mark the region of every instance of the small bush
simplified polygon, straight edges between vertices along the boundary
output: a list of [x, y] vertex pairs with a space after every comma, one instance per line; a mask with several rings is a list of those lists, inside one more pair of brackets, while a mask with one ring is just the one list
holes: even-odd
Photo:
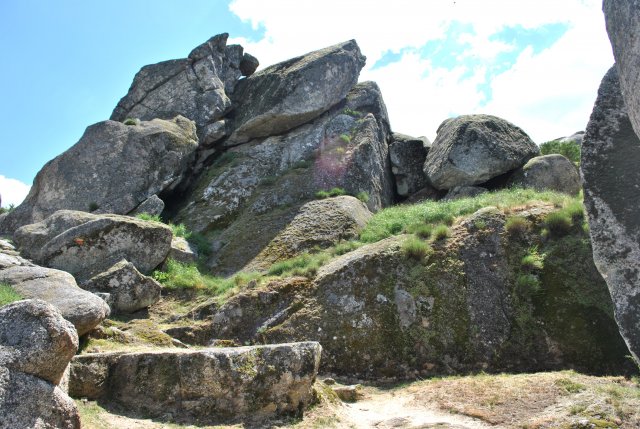
[[560, 142], [558, 139], [553, 141], [549, 141], [541, 144], [540, 149], [542, 155], [556, 154], [560, 154], [564, 156], [576, 164], [580, 164], [581, 149], [580, 145], [574, 142]]
[[544, 268], [544, 259], [538, 252], [537, 246], [530, 249], [529, 250], [528, 254], [523, 257], [521, 261], [521, 265], [523, 269], [530, 271], [541, 270]]
[[153, 215], [146, 213], [141, 213], [137, 215], [136, 214], [136, 218], [147, 221], [150, 221], [163, 223], [162, 220], [159, 215]]
[[395, 223], [393, 223], [388, 226], [388, 230], [390, 235], [395, 235], [401, 233], [403, 230], [403, 226], [401, 223], [397, 222]]
[[181, 223], [176, 225], [176, 224], [169, 223], [168, 225], [171, 229], [174, 236], [177, 237], [181, 237], [186, 239], [189, 240], [192, 234], [191, 231], [188, 230], [185, 225]]
[[427, 239], [431, 237], [434, 228], [433, 225], [421, 223], [422, 224], [412, 225], [408, 228], [408, 232], [412, 233], [422, 239]]
[[317, 199], [322, 199], [329, 198], [330, 196], [329, 192], [327, 191], [322, 190], [315, 193], [316, 200]]
[[342, 134], [341, 133], [340, 138], [343, 142], [348, 144], [349, 143], [351, 142], [351, 136], [350, 136], [346, 134]]
[[366, 204], [369, 201], [370, 197], [367, 191], [362, 191], [357, 194], [356, 193], [356, 198]]
[[517, 281], [517, 285], [521, 293], [527, 295], [531, 295], [540, 292], [540, 281], [536, 275], [532, 274], [523, 274], [518, 277]]
[[6, 284], [0, 283], [0, 307], [22, 299], [22, 296], [15, 291], [11, 286]]
[[330, 197], [334, 197], [339, 196], [346, 195], [347, 193], [344, 189], [336, 187], [328, 191], [324, 191], [324, 190], [316, 192], [315, 197], [318, 199], [322, 199]]
[[568, 213], [562, 210], [554, 212], [548, 214], [545, 219], [545, 224], [549, 233], [553, 236], [562, 236], [567, 234], [571, 230], [572, 224], [572, 220]]
[[575, 222], [583, 220], [585, 216], [584, 210], [584, 206], [582, 201], [572, 201], [561, 210], [568, 215]]
[[88, 207], [89, 211], [89, 212], [93, 212], [97, 210], [98, 210], [99, 206], [96, 202], [91, 202]]
[[139, 120], [135, 118], [126, 118], [123, 122], [124, 125], [131, 126], [139, 125]]
[[449, 237], [450, 237], [451, 233], [449, 227], [446, 225], [442, 225], [442, 224], [437, 226], [433, 229], [431, 237], [435, 241], [439, 240], [443, 240]]
[[409, 237], [403, 242], [402, 247], [404, 254], [408, 257], [412, 259], [421, 260], [428, 254], [431, 249], [427, 243], [415, 237]]
[[528, 232], [531, 228], [531, 222], [524, 218], [520, 216], [512, 216], [507, 219], [505, 224], [505, 228], [508, 234], [516, 236], [522, 236]]

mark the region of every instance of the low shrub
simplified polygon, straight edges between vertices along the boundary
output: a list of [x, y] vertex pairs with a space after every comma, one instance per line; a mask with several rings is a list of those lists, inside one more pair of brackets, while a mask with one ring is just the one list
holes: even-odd
[[411, 225], [407, 228], [407, 232], [415, 234], [418, 237], [422, 239], [427, 239], [431, 237], [434, 227], [430, 224], [421, 223], [419, 224], [415, 224]]
[[366, 204], [369, 201], [370, 197], [367, 191], [362, 191], [357, 194], [356, 193], [356, 198]]
[[442, 225], [438, 225], [433, 229], [431, 237], [434, 241], [441, 240], [443, 240], [451, 236], [451, 232], [448, 226], [446, 225], [440, 224]]
[[562, 142], [558, 140], [554, 140], [540, 144], [540, 151], [542, 155], [556, 154], [560, 154], [564, 156], [573, 162], [578, 165], [580, 164], [581, 150], [580, 145], [575, 142]]
[[123, 122], [124, 125], [131, 126], [139, 125], [139, 120], [135, 118], [126, 118]]
[[544, 267], [544, 258], [538, 252], [537, 247], [533, 247], [529, 249], [528, 254], [523, 257], [521, 261], [521, 265], [524, 270], [531, 271], [542, 270]]
[[324, 190], [323, 190], [316, 192], [315, 197], [318, 199], [324, 199], [326, 198], [339, 196], [346, 195], [347, 193], [344, 189], [336, 187], [328, 191]]
[[567, 212], [560, 210], [548, 214], [545, 218], [545, 224], [547, 229], [552, 236], [563, 236], [567, 234], [571, 229], [573, 224], [571, 217]]
[[531, 228], [531, 222], [523, 217], [519, 216], [512, 216], [507, 219], [505, 224], [505, 228], [508, 234], [516, 236], [522, 236], [528, 232]]
[[517, 281], [517, 285], [519, 290], [521, 294], [528, 296], [535, 294], [539, 292], [541, 287], [540, 281], [536, 275], [528, 273], [529, 274], [522, 274], [518, 277]]

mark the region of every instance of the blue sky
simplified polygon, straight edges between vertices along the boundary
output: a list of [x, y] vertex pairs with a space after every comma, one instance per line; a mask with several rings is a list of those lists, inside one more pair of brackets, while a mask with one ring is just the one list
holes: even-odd
[[343, 0], [264, 0], [155, 1], [3, 0], [0, 4], [0, 46], [4, 59], [0, 72], [0, 128], [2, 132], [0, 164], [0, 192], [3, 206], [20, 201], [42, 165], [75, 143], [88, 125], [108, 118], [119, 99], [127, 92], [134, 75], [143, 65], [186, 56], [190, 50], [213, 35], [224, 32], [258, 58], [263, 66], [354, 37], [369, 60], [360, 80], [376, 80], [381, 87], [395, 131], [434, 138], [438, 124], [447, 117], [467, 113], [493, 113], [520, 125], [538, 142], [573, 133], [586, 125], [600, 78], [613, 62], [598, 0], [518, 0], [456, 0], [413, 1]]

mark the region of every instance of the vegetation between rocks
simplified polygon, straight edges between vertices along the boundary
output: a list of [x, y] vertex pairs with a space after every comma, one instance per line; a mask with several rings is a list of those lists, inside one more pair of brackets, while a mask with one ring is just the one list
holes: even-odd
[[581, 164], [580, 163], [581, 151], [581, 146], [577, 142], [573, 141], [566, 141], [554, 140], [540, 144], [540, 151], [542, 155], [559, 154], [564, 156], [573, 162], [577, 165]]
[[22, 299], [22, 296], [15, 291], [9, 284], [0, 283], [0, 307]]

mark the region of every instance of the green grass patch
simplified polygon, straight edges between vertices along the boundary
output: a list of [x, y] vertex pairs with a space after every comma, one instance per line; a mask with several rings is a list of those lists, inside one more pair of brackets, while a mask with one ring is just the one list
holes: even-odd
[[369, 193], [365, 191], [361, 191], [354, 196], [361, 201], [366, 204], [369, 200], [370, 198]]
[[402, 243], [402, 249], [405, 255], [409, 258], [417, 260], [421, 260], [427, 255], [431, 252], [431, 248], [427, 243], [420, 239], [414, 236], [411, 236]]
[[522, 258], [521, 263], [522, 268], [528, 271], [536, 271], [544, 269], [544, 257], [538, 253], [538, 248], [534, 246], [528, 250], [528, 253]]
[[540, 150], [542, 155], [556, 154], [560, 154], [564, 156], [573, 162], [578, 165], [580, 164], [581, 150], [580, 145], [575, 142], [561, 142], [556, 140], [554, 141], [550, 141], [540, 144]]
[[560, 378], [554, 382], [555, 385], [563, 389], [568, 393], [573, 394], [578, 393], [586, 389], [585, 385], [574, 381], [569, 378]]
[[0, 283], [0, 307], [22, 299], [24, 298], [14, 290], [11, 286], [6, 284]]
[[331, 188], [333, 189], [327, 191], [323, 190], [316, 192], [315, 197], [318, 199], [325, 199], [325, 198], [341, 196], [346, 195], [347, 193], [343, 188], [339, 188], [337, 187], [335, 188]]
[[442, 225], [438, 225], [433, 229], [431, 237], [434, 241], [441, 240], [443, 240], [449, 237], [450, 237], [451, 233], [450, 228], [446, 225], [440, 224]]
[[520, 216], [510, 216], [506, 221], [505, 226], [506, 232], [513, 236], [522, 236], [528, 232], [529, 232], [532, 226], [531, 222], [524, 218]]
[[290, 276], [298, 276], [313, 277], [317, 272], [317, 270], [329, 260], [331, 256], [329, 252], [320, 252], [318, 253], [305, 253], [293, 258], [273, 264], [268, 271], [268, 275], [285, 277]]
[[351, 136], [350, 136], [346, 134], [341, 134], [340, 137], [341, 141], [347, 144], [351, 142]]
[[573, 225], [571, 217], [566, 213], [562, 211], [557, 211], [548, 214], [545, 218], [545, 224], [547, 229], [552, 236], [559, 237], [563, 236], [569, 233]]
[[130, 126], [134, 126], [139, 124], [139, 120], [135, 118], [126, 118], [123, 122], [124, 125]]
[[414, 234], [422, 239], [427, 239], [431, 237], [433, 232], [434, 226], [430, 224], [414, 224], [409, 226], [407, 232]]
[[574, 197], [549, 191], [539, 192], [532, 189], [526, 189], [514, 188], [484, 193], [474, 197], [450, 201], [427, 201], [419, 204], [394, 206], [381, 210], [374, 215], [360, 235], [360, 241], [368, 243], [375, 242], [404, 231], [410, 232], [417, 224], [452, 224], [456, 217], [468, 215], [484, 207], [493, 206], [503, 209], [522, 205], [537, 201], [552, 203], [560, 208], [574, 201], [580, 201], [579, 197]]
[[208, 295], [217, 296], [229, 291], [234, 288], [245, 286], [252, 280], [262, 277], [259, 273], [240, 273], [228, 278], [223, 278], [201, 273], [197, 266], [193, 264], [184, 264], [170, 259], [167, 262], [165, 271], [154, 271], [153, 277], [169, 290], [194, 289]]

